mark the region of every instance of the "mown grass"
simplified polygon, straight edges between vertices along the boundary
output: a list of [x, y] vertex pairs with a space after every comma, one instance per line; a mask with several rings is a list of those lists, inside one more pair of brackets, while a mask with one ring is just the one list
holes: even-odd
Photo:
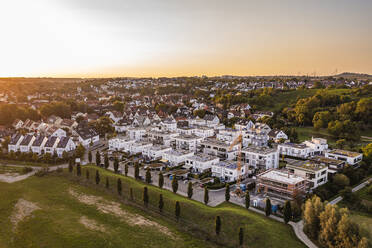
[[50, 164], [39, 162], [32, 162], [22, 161], [14, 160], [0, 159], [0, 166], [1, 164], [8, 165], [18, 165], [33, 166], [37, 167], [37, 166], [41, 167], [46, 166], [53, 166], [61, 164], [61, 163], [54, 164]]
[[[95, 207], [80, 202], [67, 192], [71, 188], [80, 193], [102, 197], [109, 201], [117, 201], [116, 197], [93, 188], [85, 187], [75, 183], [61, 176], [49, 175], [42, 177], [32, 177], [26, 180], [12, 184], [0, 183], [0, 227], [0, 247], [69, 247], [95, 247], [99, 248], [107, 247], [218, 247], [217, 245], [195, 238], [188, 234], [179, 232], [175, 224], [160, 218], [155, 218], [137, 208], [122, 204], [121, 208], [129, 213], [141, 215], [169, 228], [175, 235], [177, 239], [172, 239], [158, 230], [154, 227], [133, 226], [113, 215], [101, 212]], [[14, 230], [10, 220], [15, 204], [21, 198], [36, 204], [42, 209], [34, 211], [32, 215], [18, 224], [18, 228]], [[102, 225], [106, 228], [105, 232], [90, 230], [78, 222], [82, 215]]]
[[[222, 220], [222, 230], [217, 240], [229, 247], [235, 247], [237, 243], [238, 231], [238, 227], [243, 227], [245, 231], [245, 243], [252, 247], [283, 247], [283, 243], [290, 247], [304, 247], [301, 241], [298, 240], [290, 226], [283, 224], [261, 215], [238, 206], [229, 203], [225, 203], [215, 208], [207, 206], [201, 203], [181, 196], [154, 186], [145, 184], [132, 178], [121, 175], [117, 175], [110, 171], [94, 166], [84, 166], [81, 180], [84, 180], [85, 171], [89, 170], [91, 175], [95, 175], [95, 171], [99, 169], [103, 188], [107, 176], [114, 194], [116, 194], [116, 186], [117, 178], [122, 179], [123, 189], [123, 197], [128, 199], [130, 188], [132, 188], [135, 200], [137, 203], [142, 204], [143, 187], [147, 186], [149, 191], [150, 205], [150, 209], [157, 211], [159, 195], [163, 194], [165, 204], [163, 214], [168, 218], [174, 217], [175, 202], [179, 201], [181, 205], [181, 217], [180, 224], [195, 233], [201, 234], [208, 239], [215, 239], [214, 227], [216, 216], [220, 216]], [[91, 176], [92, 184], [95, 178]]]

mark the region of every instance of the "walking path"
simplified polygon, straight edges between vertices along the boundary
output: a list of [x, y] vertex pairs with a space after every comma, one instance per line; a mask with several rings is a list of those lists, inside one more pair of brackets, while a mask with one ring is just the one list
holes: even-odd
[[[352, 187], [352, 192], [355, 192], [363, 188], [369, 184], [369, 180], [370, 180], [372, 179], [368, 179], [366, 180], [360, 184], [356, 186], [353, 189]], [[338, 197], [329, 202], [329, 203], [333, 205], [338, 203], [343, 200], [342, 196], [338, 196]]]

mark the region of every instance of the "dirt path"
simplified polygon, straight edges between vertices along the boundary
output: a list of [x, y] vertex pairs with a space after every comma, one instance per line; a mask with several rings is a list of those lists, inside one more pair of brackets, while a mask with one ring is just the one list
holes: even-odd
[[14, 231], [17, 227], [19, 222], [20, 222], [31, 215], [33, 211], [41, 209], [35, 203], [27, 201], [21, 198], [21, 199], [17, 200], [19, 201], [15, 204], [14, 209], [12, 215], [11, 214], [10, 219], [13, 225], [13, 229]]

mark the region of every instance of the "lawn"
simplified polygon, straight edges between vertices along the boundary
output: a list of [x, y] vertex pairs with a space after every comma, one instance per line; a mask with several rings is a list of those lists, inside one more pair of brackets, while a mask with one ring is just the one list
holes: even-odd
[[13, 173], [11, 174], [16, 173], [20, 175], [27, 174], [25, 173], [31, 172], [26, 170], [22, 167], [10, 166], [4, 165], [0, 165], [0, 174]]
[[352, 220], [360, 226], [362, 235], [368, 238], [369, 242], [369, 247], [372, 247], [372, 215], [364, 213], [353, 211], [352, 210], [351, 215]]
[[[6, 164], [13, 165], [17, 165], [34, 166], [41, 166], [39, 167], [46, 166], [54, 166], [59, 164], [49, 164], [40, 162], [30, 162], [24, 161], [12, 160], [0, 159], [0, 164], [8, 165]], [[60, 164], [62, 163], [58, 163]]]
[[[124, 247], [128, 248], [136, 247], [218, 247], [217, 245], [195, 238], [188, 234], [180, 232], [175, 224], [149, 215], [138, 209], [119, 203], [115, 197], [104, 192], [77, 184], [61, 176], [32, 177], [26, 180], [12, 184], [0, 183], [0, 223], [1, 227], [0, 236], [0, 247], [52, 247], [56, 248], [63, 247], [82, 247], [86, 248], [93, 247]], [[28, 217], [20, 218], [16, 229], [14, 229], [15, 224], [11, 220], [10, 216], [15, 216], [15, 206], [20, 199], [24, 199], [29, 204], [36, 204], [38, 208]], [[85, 203], [80, 201], [70, 193], [71, 189], [78, 194], [83, 194], [87, 197], [99, 197], [99, 204], [109, 204], [105, 212], [100, 210], [98, 206]], [[143, 216], [146, 220], [153, 221], [156, 225], [135, 225], [127, 220], [127, 216]], [[114, 211], [125, 213], [124, 217], [117, 217], [110, 209], [110, 205], [115, 206], [119, 204], [119, 208]], [[170, 231], [171, 236], [159, 230], [159, 226]]]
[[326, 138], [328, 141], [328, 143], [335, 143], [336, 140], [330, 135], [328, 133], [326, 129], [322, 129], [316, 130], [312, 127], [311, 126], [309, 127], [295, 127], [296, 130], [298, 134], [299, 141], [302, 142], [306, 140], [311, 140], [311, 137], [315, 137]]
[[[163, 194], [165, 204], [163, 214], [170, 218], [174, 217], [174, 210], [175, 202], [179, 201], [181, 205], [181, 224], [188, 229], [194, 230], [194, 233], [203, 233], [202, 237], [214, 238], [214, 225], [216, 216], [220, 216], [222, 220], [222, 230], [218, 240], [229, 246], [236, 246], [238, 231], [238, 227], [243, 227], [245, 231], [245, 239], [247, 244], [251, 247], [281, 247], [284, 242], [290, 247], [305, 247], [296, 237], [291, 227], [288, 225], [283, 224], [261, 215], [232, 204], [226, 203], [214, 208], [205, 205], [199, 202], [182, 197], [167, 190], [162, 190], [157, 187], [145, 184], [132, 178], [114, 174], [113, 172], [94, 166], [84, 166], [82, 174], [82, 180], [86, 181], [85, 176], [86, 169], [90, 171], [90, 175], [95, 175], [95, 171], [98, 169], [100, 173], [103, 187], [107, 176], [113, 189], [113, 193], [116, 194], [116, 186], [117, 178], [121, 178], [123, 186], [123, 197], [129, 199], [130, 188], [132, 188], [134, 198], [137, 203], [142, 204], [143, 187], [147, 185], [149, 192], [150, 204], [150, 208], [157, 210], [159, 195]], [[94, 178], [90, 176], [90, 180], [93, 185]]]

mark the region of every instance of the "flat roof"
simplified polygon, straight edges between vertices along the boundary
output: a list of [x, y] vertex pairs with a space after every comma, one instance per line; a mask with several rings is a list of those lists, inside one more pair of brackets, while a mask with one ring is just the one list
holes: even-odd
[[299, 161], [296, 163], [289, 163], [285, 166], [288, 168], [292, 167], [293, 168], [307, 170], [314, 171], [318, 171], [328, 167], [327, 165], [324, 165], [306, 160], [308, 161]]
[[205, 145], [206, 144], [210, 145], [223, 147], [225, 148], [229, 148], [229, 145], [226, 143], [222, 141], [215, 139], [208, 139], [208, 138], [206, 139], [200, 143]]
[[193, 134], [189, 135], [183, 134], [181, 134], [173, 138], [177, 139], [188, 140], [202, 139], [202, 138]]
[[166, 146], [162, 145], [153, 145], [151, 148], [151, 150], [159, 151], [171, 148], [171, 147]]
[[327, 152], [331, 154], [346, 156], [349, 157], [356, 157], [361, 155], [361, 153], [354, 152], [345, 150], [335, 149]]
[[214, 160], [219, 158], [216, 156], [214, 156], [206, 154], [196, 154], [189, 158], [191, 160], [199, 161], [200, 162], [204, 162]]
[[255, 153], [264, 154], [266, 155], [272, 153], [277, 152], [277, 149], [267, 147], [255, 146], [248, 146], [250, 147], [243, 148], [242, 151], [251, 152]]
[[279, 145], [284, 146], [298, 148], [302, 149], [308, 147], [304, 144], [299, 144], [293, 143], [287, 142], [289, 143], [284, 143]]
[[296, 184], [301, 182], [305, 180], [304, 178], [287, 173], [289, 172], [284, 172], [277, 170], [269, 170], [257, 176], [260, 178], [266, 179], [289, 184]]
[[193, 153], [193, 151], [183, 150], [169, 150], [171, 151], [166, 151], [165, 153], [173, 155], [177, 155], [179, 156], [188, 154]]

